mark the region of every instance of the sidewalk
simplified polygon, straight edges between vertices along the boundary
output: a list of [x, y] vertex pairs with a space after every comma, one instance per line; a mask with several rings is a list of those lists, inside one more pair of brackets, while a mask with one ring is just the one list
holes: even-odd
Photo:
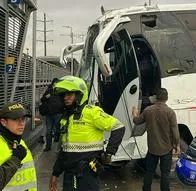
[[[52, 168], [56, 159], [57, 155], [57, 144], [59, 143], [53, 143], [52, 148], [52, 150], [47, 152], [43, 152], [43, 150], [45, 147], [45, 145], [41, 145], [41, 144], [34, 149], [32, 150], [34, 158], [37, 174], [38, 186], [38, 191], [48, 191], [49, 185], [50, 180], [52, 172]], [[58, 191], [61, 191], [62, 189], [62, 180], [63, 176], [61, 176], [59, 182], [59, 187]]]

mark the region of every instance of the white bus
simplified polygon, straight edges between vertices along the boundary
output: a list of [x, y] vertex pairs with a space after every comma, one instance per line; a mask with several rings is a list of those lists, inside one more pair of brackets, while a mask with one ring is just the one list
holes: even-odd
[[169, 96], [168, 105], [175, 110], [177, 117], [181, 139], [184, 146], [188, 145], [196, 134], [196, 36], [196, 4], [176, 4], [174, 5], [140, 6], [121, 9], [104, 11], [102, 8], [102, 15], [93, 25], [89, 27], [85, 42], [80, 48], [83, 47], [83, 51], [78, 75], [86, 81], [89, 87], [90, 94], [89, 99], [89, 103], [98, 104], [108, 113], [113, 115], [120, 119], [126, 126], [126, 132], [121, 145], [117, 153], [112, 159], [115, 161], [121, 161], [146, 157], [147, 147], [145, 125], [135, 128], [132, 119], [131, 111], [133, 106], [138, 106], [142, 111], [149, 103], [149, 97], [152, 98], [158, 88], [163, 87], [168, 90]]

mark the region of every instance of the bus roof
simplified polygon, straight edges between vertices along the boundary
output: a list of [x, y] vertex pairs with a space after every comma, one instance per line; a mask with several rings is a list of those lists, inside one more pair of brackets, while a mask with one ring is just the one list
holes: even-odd
[[104, 21], [110, 18], [112, 18], [119, 14], [120, 15], [124, 16], [137, 14], [150, 13], [160, 12], [164, 12], [189, 11], [196, 11], [196, 3], [192, 4], [173, 4], [155, 5], [144, 5], [132, 6], [128, 8], [117, 9], [109, 10], [104, 11], [103, 15], [96, 20], [99, 21]]

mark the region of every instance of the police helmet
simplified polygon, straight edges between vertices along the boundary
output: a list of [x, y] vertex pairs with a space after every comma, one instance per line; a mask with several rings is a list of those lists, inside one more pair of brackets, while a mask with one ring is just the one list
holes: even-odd
[[86, 84], [84, 80], [78, 77], [74, 76], [66, 76], [61, 79], [60, 78], [60, 82], [57, 82], [54, 87], [54, 91], [57, 93], [66, 93], [68, 91], [74, 92], [78, 92], [79, 94], [80, 95], [76, 98], [78, 99], [77, 102], [80, 106], [85, 102], [88, 100], [88, 89]]
[[196, 185], [196, 159], [194, 159], [183, 153], [184, 154], [181, 154], [179, 159], [178, 160], [176, 164], [176, 173], [178, 178], [181, 183], [187, 186], [195, 187]]

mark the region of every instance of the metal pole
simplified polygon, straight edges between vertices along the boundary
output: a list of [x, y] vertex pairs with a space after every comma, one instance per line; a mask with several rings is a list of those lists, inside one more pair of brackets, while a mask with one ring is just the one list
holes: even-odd
[[[8, 56], [8, 27], [9, 13], [7, 12], [6, 14], [5, 27], [6, 25], [5, 30], [5, 43], [6, 41], [5, 46], [5, 56]], [[4, 68], [4, 74], [5, 74], [3, 78], [5, 80], [4, 83], [4, 104], [7, 104], [8, 98], [8, 92], [7, 94], [8, 90], [7, 92], [8, 88], [8, 76], [7, 71], [6, 73]], [[8, 11], [8, 4], [4, 4], [7, 6], [6, 8]], [[5, 65], [4, 67], [6, 67]]]
[[[71, 75], [74, 75], [74, 66], [73, 53], [71, 53], [71, 67], [70, 71]], [[73, 44], [73, 36], [74, 38], [73, 32], [73, 28], [70, 26], [63, 26], [63, 27], [71, 29], [70, 30], [70, 35], [67, 36], [70, 36], [71, 40], [71, 44]]]
[[47, 54], [46, 49], [46, 42], [47, 44], [46, 37], [46, 14], [44, 12], [44, 56], [48, 55]]
[[28, 25], [30, 18], [29, 16], [28, 19], [27, 18], [26, 23], [22, 38], [22, 41], [19, 54], [17, 61], [17, 65], [16, 70], [14, 75], [14, 79], [12, 88], [10, 100], [8, 101], [13, 102], [14, 100], [14, 98], [15, 94], [18, 81], [19, 78], [20, 68], [22, 64], [23, 49], [24, 47], [26, 35], [27, 33]]
[[[35, 127], [35, 120], [34, 122], [35, 114], [35, 105], [36, 89], [36, 36], [37, 20], [37, 11], [34, 11], [33, 14], [33, 29], [32, 33], [33, 31], [32, 47], [33, 64], [33, 71], [32, 88], [32, 129], [36, 128]], [[35, 4], [36, 7], [37, 4], [37, 0], [34, 0]]]
[[[73, 52], [71, 55], [71, 75], [74, 75], [74, 69], [73, 56]], [[71, 44], [73, 44], [73, 32], [72, 27], [70, 27], [71, 31], [70, 38], [71, 36]]]
[[151, 5], [151, 0], [149, 0], [149, 5]]

